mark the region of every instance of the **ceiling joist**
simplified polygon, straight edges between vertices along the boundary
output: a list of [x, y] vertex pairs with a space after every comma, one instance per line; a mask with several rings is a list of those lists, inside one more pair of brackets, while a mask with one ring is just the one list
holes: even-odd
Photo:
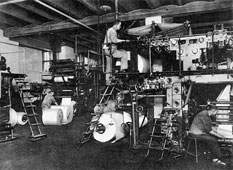
[[2, 12], [6, 14], [19, 19], [24, 21], [28, 23], [35, 24], [40, 24], [43, 22], [41, 22], [37, 19], [32, 18], [30, 14], [30, 13], [27, 12], [21, 8], [16, 6], [17, 5], [3, 5], [5, 6], [0, 6], [0, 12]]
[[93, 0], [76, 0], [81, 3], [90, 10], [97, 14], [98, 14], [99, 10], [96, 3], [93, 3]]
[[54, 15], [52, 15], [49, 13], [45, 11], [40, 9], [40, 8], [37, 7], [39, 6], [33, 3], [17, 3], [16, 6], [18, 6], [29, 11], [37, 14], [43, 17], [53, 21], [58, 21], [58, 22], [62, 20], [61, 18]]

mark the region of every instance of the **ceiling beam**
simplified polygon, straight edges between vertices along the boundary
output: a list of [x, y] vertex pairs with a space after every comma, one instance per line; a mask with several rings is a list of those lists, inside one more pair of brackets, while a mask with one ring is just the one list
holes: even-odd
[[14, 5], [3, 5], [5, 6], [0, 6], [0, 12], [2, 12], [8, 15], [10, 15], [14, 17], [27, 22], [33, 24], [41, 24], [41, 23], [38, 19], [34, 19], [31, 14], [21, 8]]
[[[126, 21], [139, 19], [143, 19], [147, 17], [159, 15], [166, 17], [184, 16], [197, 13], [196, 14], [212, 12], [214, 11], [219, 12], [226, 10], [231, 10], [233, 9], [232, 0], [217, 0], [213, 2], [192, 2], [182, 6], [177, 6], [173, 5], [162, 7], [155, 9], [139, 10], [135, 11], [125, 14], [119, 15], [119, 19], [123, 21]], [[76, 29], [80, 27], [76, 24], [69, 22], [64, 22], [60, 23], [53, 23], [45, 25], [36, 26], [28, 28], [9, 28], [4, 31], [4, 35], [7, 37], [13, 37], [29, 35], [33, 34], [42, 33], [53, 31], [59, 31], [67, 29]], [[90, 16], [78, 21], [88, 26], [97, 25], [98, 21], [98, 16]], [[114, 21], [115, 15], [116, 14], [112, 13], [104, 16], [101, 16], [99, 20], [101, 24], [108, 22], [107, 23]]]
[[19, 42], [19, 45], [24, 46], [25, 46], [37, 49], [44, 50], [50, 50], [51, 48], [51, 46], [49, 42], [39, 40], [34, 38], [26, 37], [19, 37], [17, 38], [10, 38], [10, 40], [14, 41]]
[[8, 28], [12, 26], [10, 25], [5, 23], [1, 23], [0, 25], [0, 29], [3, 30], [7, 29]]
[[24, 22], [20, 22], [20, 20], [16, 20], [16, 18], [10, 16], [0, 12], [0, 19], [1, 17], [0, 22], [3, 23], [13, 26], [11, 27], [22, 27], [26, 25], [26, 23]]
[[[118, 0], [119, 7], [124, 7], [124, 10], [125, 8], [127, 12], [131, 11], [135, 9], [139, 9], [142, 8], [139, 4], [139, 0], [128, 0], [127, 2], [124, 0]], [[115, 4], [115, 0], [111, 0], [114, 4]]]
[[159, 0], [154, 1], [156, 0], [145, 0], [149, 7], [152, 8], [157, 8], [161, 5], [161, 1]]
[[177, 0], [177, 3], [180, 7], [183, 3], [182, 0]]
[[43, 0], [43, 2], [65, 13], [70, 15], [71, 16], [79, 19], [84, 17], [86, 16], [85, 13], [86, 11], [82, 8], [81, 10], [78, 5], [73, 2], [75, 1], [69, 0]]
[[84, 27], [89, 30], [98, 34], [101, 35], [100, 33], [90, 27], [85, 24], [84, 24], [71, 16], [66, 14], [67, 13], [61, 12], [63, 11], [58, 10], [55, 8], [47, 4], [40, 0], [33, 0], [36, 2], [53, 11], [67, 18], [68, 19], [69, 19], [79, 25]]
[[38, 5], [33, 4], [35, 3], [30, 3], [28, 2], [26, 3], [17, 3], [16, 6], [18, 6], [29, 11], [37, 14], [43, 17], [53, 21], [60, 21], [62, 20], [61, 17], [58, 17], [54, 15], [51, 15], [50, 13], [39, 8], [38, 9]]
[[90, 10], [97, 14], [98, 14], [99, 10], [97, 6], [97, 3], [93, 3], [93, 0], [76, 0], [81, 3]]

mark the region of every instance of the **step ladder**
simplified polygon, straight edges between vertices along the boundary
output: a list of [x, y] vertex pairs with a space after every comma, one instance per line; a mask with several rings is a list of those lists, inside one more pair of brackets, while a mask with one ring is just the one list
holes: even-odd
[[[90, 121], [92, 122], [88, 123], [88, 127], [87, 127], [86, 131], [83, 132], [81, 137], [80, 140], [78, 147], [79, 150], [81, 146], [91, 140], [93, 132], [95, 128], [98, 123], [98, 121], [100, 117], [100, 114], [95, 121]], [[99, 104], [102, 104], [108, 102], [111, 97], [112, 97], [114, 90], [116, 90], [121, 91], [113, 85], [107, 85], [107, 87], [105, 89], [103, 94], [100, 95], [102, 96], [99, 102]], [[92, 114], [93, 116], [97, 116], [98, 115]]]
[[88, 123], [88, 126], [85, 132], [83, 132], [79, 142], [78, 145], [78, 149], [77, 147], [78, 151], [84, 143], [85, 144], [91, 140], [92, 138], [93, 133], [96, 126], [100, 117], [100, 116], [98, 117], [96, 121], [90, 121], [92, 122]]
[[[152, 133], [151, 131], [150, 139], [148, 145], [147, 152], [145, 156], [146, 157], [148, 157], [150, 153], [151, 148], [152, 149], [159, 150], [161, 151], [161, 154], [159, 160], [161, 160], [165, 157], [164, 156], [165, 151], [169, 151], [170, 149], [171, 148], [167, 145], [169, 145], [170, 139], [169, 135], [171, 132], [171, 128], [173, 127], [168, 127], [167, 132], [164, 134], [158, 134], [154, 133], [156, 132], [156, 127], [159, 127], [158, 123], [157, 125], [158, 119], [155, 119], [153, 126]], [[161, 142], [155, 146], [153, 145], [155, 141], [154, 140], [156, 139], [161, 141]]]
[[[43, 123], [39, 123], [37, 116], [39, 115], [35, 113], [35, 111], [36, 105], [32, 104], [32, 102], [30, 100], [31, 97], [28, 97], [23, 93], [28, 92], [28, 89], [23, 89], [22, 86], [19, 86], [18, 90], [22, 105], [25, 113], [27, 114], [29, 127], [30, 127], [31, 135], [31, 141], [36, 141], [45, 138], [47, 135], [43, 133], [42, 132], [40, 126]], [[27, 99], [27, 102], [25, 102], [25, 99]], [[26, 83], [25, 81], [24, 83]]]
[[107, 85], [107, 87], [105, 89], [103, 94], [101, 94], [101, 100], [100, 98], [99, 104], [102, 104], [108, 102], [111, 97], [113, 96], [113, 92], [116, 90], [120, 92], [120, 90], [113, 85], [109, 84], [111, 85]]

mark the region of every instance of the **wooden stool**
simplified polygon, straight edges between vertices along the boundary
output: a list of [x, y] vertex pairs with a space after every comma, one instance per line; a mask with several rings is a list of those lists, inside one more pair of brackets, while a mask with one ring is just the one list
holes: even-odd
[[[199, 157], [200, 153], [198, 153], [198, 140], [194, 137], [189, 136], [187, 137], [188, 141], [188, 145], [186, 149], [185, 157], [186, 159], [187, 154], [188, 154], [195, 157], [196, 163], [198, 163], [198, 155]], [[194, 152], [190, 151], [190, 147], [191, 143], [194, 143], [195, 151]]]

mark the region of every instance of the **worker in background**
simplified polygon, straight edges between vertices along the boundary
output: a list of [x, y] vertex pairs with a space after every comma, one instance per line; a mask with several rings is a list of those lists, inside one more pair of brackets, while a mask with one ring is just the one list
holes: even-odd
[[128, 40], [118, 39], [117, 32], [121, 27], [121, 22], [120, 20], [116, 20], [113, 24], [113, 26], [107, 30], [105, 37], [103, 48], [105, 54], [107, 58], [106, 59], [106, 73], [110, 73], [111, 71], [111, 67], [110, 56], [112, 56], [115, 58], [121, 58], [121, 64], [120, 71], [122, 72], [126, 72], [128, 68], [128, 56], [130, 59], [130, 52], [125, 51], [127, 50], [120, 49], [122, 50], [117, 49], [117, 43], [128, 42], [130, 41]]
[[226, 163], [221, 161], [222, 154], [218, 143], [217, 138], [224, 138], [224, 136], [218, 133], [213, 125], [213, 123], [211, 117], [211, 116], [215, 116], [217, 112], [217, 109], [215, 105], [208, 105], [206, 110], [204, 110], [198, 113], [195, 117], [191, 125], [189, 136], [194, 137], [198, 140], [205, 142], [207, 145], [207, 146], [211, 152], [214, 156], [213, 163], [217, 165], [221, 165], [225, 166], [227, 164]]
[[54, 92], [50, 89], [46, 89], [46, 94], [43, 100], [42, 105], [42, 110], [51, 108], [52, 103], [56, 104], [57, 105], [58, 105], [54, 97]]

